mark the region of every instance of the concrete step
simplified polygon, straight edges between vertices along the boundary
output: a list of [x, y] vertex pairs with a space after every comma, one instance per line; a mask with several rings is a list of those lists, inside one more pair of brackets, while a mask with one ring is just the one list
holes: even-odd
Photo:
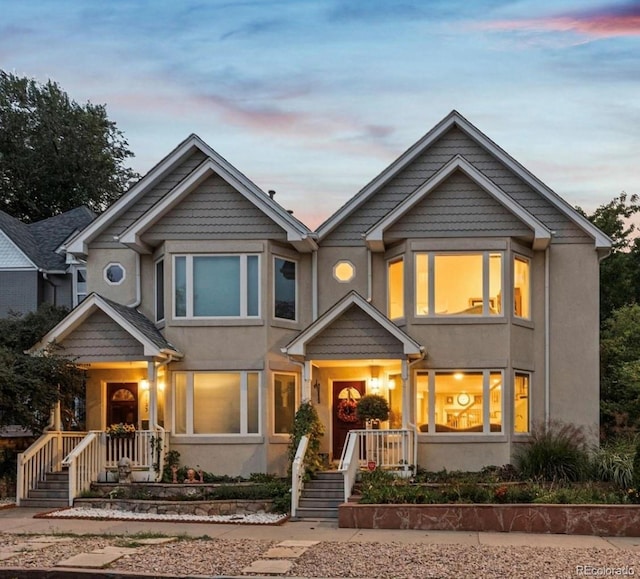
[[36, 489], [32, 489], [28, 491], [28, 498], [37, 499], [66, 499], [68, 496], [68, 490], [62, 489], [50, 490], [52, 489], [42, 489], [38, 488]]
[[68, 506], [67, 500], [63, 500], [58, 498], [54, 499], [38, 498], [25, 498], [20, 501], [20, 507], [29, 507], [51, 509]]
[[343, 499], [344, 495], [343, 489], [332, 489], [328, 490], [324, 489], [309, 489], [305, 487], [302, 492], [302, 496], [305, 498], [323, 499], [327, 499], [334, 500]]
[[312, 490], [339, 490], [344, 489], [344, 483], [341, 481], [337, 482], [331, 481], [319, 481], [313, 479], [305, 483], [304, 488]]
[[336, 510], [341, 503], [342, 505], [343, 500], [327, 500], [319, 499], [301, 498], [299, 502], [299, 508], [320, 509], [331, 509]]
[[316, 471], [314, 474], [314, 479], [318, 480], [333, 479], [338, 480], [342, 480], [343, 476], [341, 472], [337, 471]]
[[45, 473], [45, 480], [57, 481], [68, 481], [69, 475], [68, 470], [63, 470], [65, 471], [49, 472]]
[[61, 481], [57, 480], [53, 481], [49, 480], [41, 481], [37, 482], [37, 489], [50, 489], [54, 490], [61, 489], [66, 489], [69, 485], [68, 481]]
[[296, 517], [302, 519], [338, 519], [338, 512], [337, 508], [299, 508], [296, 513]]

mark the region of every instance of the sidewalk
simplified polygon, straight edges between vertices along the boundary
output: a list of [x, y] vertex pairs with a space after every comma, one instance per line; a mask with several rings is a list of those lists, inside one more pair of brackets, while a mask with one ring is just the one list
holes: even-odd
[[32, 518], [42, 509], [26, 508], [0, 509], [0, 532], [18, 534], [133, 535], [143, 533], [153, 533], [175, 536], [204, 537], [226, 539], [247, 539], [276, 541], [295, 540], [307, 540], [352, 543], [391, 542], [402, 543], [504, 546], [515, 547], [520, 546], [558, 548], [640, 549], [640, 537], [603, 537], [580, 535], [564, 535], [508, 533], [401, 530], [351, 529], [339, 529], [336, 521], [289, 521], [279, 526], [193, 523], [93, 520], [40, 519]]

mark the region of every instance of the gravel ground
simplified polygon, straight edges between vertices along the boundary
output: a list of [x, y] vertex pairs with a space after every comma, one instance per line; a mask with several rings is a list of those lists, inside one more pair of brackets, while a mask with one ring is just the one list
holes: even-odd
[[[475, 577], [498, 578], [527, 577], [562, 578], [586, 576], [640, 575], [640, 552], [635, 550], [511, 547], [418, 544], [337, 542], [323, 542], [310, 548], [299, 559], [293, 559], [294, 565], [287, 575], [298, 577], [351, 577], [372, 579], [385, 578], [467, 578]], [[268, 549], [276, 545], [276, 541], [205, 539], [181, 539], [176, 542], [160, 545], [142, 546], [137, 553], [123, 557], [107, 568], [112, 570], [183, 575], [241, 575], [243, 569], [263, 556]], [[67, 557], [111, 545], [132, 546], [136, 537], [99, 537], [77, 538], [32, 552], [21, 552], [1, 562], [0, 567], [46, 568]], [[6, 550], [1, 547], [22, 542], [32, 537], [0, 535], [0, 551]], [[590, 567], [581, 574], [576, 567], [581, 565]]]

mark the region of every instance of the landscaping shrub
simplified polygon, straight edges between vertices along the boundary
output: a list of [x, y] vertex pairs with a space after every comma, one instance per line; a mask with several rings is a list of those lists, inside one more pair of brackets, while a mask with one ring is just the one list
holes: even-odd
[[552, 481], [574, 481], [583, 480], [588, 473], [590, 463], [584, 434], [581, 428], [568, 424], [555, 423], [548, 426], [539, 425], [532, 430], [530, 442], [518, 448], [515, 457], [515, 466], [524, 478]]
[[626, 489], [634, 486], [634, 467], [635, 447], [626, 440], [617, 440], [608, 442], [595, 452], [592, 459], [592, 468], [594, 477], [598, 480], [611, 482], [620, 488]]
[[305, 435], [309, 437], [309, 442], [304, 462], [306, 471], [306, 476], [309, 477], [316, 471], [321, 469], [323, 463], [319, 453], [321, 440], [324, 433], [324, 428], [312, 403], [307, 400], [302, 403], [295, 415], [294, 420], [293, 431], [291, 434], [291, 440], [288, 449], [289, 466], [288, 471], [289, 476], [291, 476], [291, 470], [297, 449], [301, 439]]

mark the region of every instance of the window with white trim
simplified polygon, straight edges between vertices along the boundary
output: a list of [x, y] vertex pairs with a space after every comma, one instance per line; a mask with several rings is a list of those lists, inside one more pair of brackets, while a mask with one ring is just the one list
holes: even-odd
[[416, 419], [422, 433], [479, 434], [499, 433], [503, 431], [503, 373], [498, 370], [465, 370], [463, 371], [418, 371], [416, 375]]
[[293, 424], [296, 408], [296, 382], [297, 378], [295, 374], [283, 373], [274, 373], [273, 377], [274, 415], [274, 434], [288, 434], [292, 432]]
[[74, 267], [73, 274], [73, 306], [75, 307], [87, 297], [87, 271], [86, 267]]
[[164, 259], [160, 259], [155, 264], [155, 301], [156, 321], [161, 321], [165, 319], [164, 306]]
[[297, 318], [297, 262], [279, 257], [274, 257], [274, 318], [295, 321]]
[[514, 432], [520, 434], [525, 434], [530, 432], [530, 387], [531, 377], [530, 373], [524, 372], [515, 372], [514, 379]]
[[260, 294], [259, 289], [260, 269], [259, 256], [250, 254], [217, 255], [182, 255], [174, 256], [174, 317], [182, 318], [258, 318], [260, 314]]
[[531, 319], [531, 278], [530, 274], [531, 266], [529, 259], [520, 255], [516, 255], [513, 262], [514, 266], [513, 296], [514, 303], [513, 312], [516, 317], [526, 319]]
[[174, 435], [236, 435], [259, 434], [260, 430], [260, 410], [259, 372], [240, 371], [242, 372], [174, 372]]
[[106, 282], [110, 285], [119, 285], [125, 280], [126, 276], [126, 271], [122, 264], [116, 262], [107, 264], [104, 269], [104, 278]]
[[404, 262], [403, 258], [387, 261], [387, 293], [388, 301], [387, 305], [388, 315], [390, 319], [404, 318]]
[[431, 316], [500, 316], [503, 312], [502, 304], [503, 300], [503, 253], [486, 251], [463, 253], [415, 253], [415, 315], [420, 317]]

